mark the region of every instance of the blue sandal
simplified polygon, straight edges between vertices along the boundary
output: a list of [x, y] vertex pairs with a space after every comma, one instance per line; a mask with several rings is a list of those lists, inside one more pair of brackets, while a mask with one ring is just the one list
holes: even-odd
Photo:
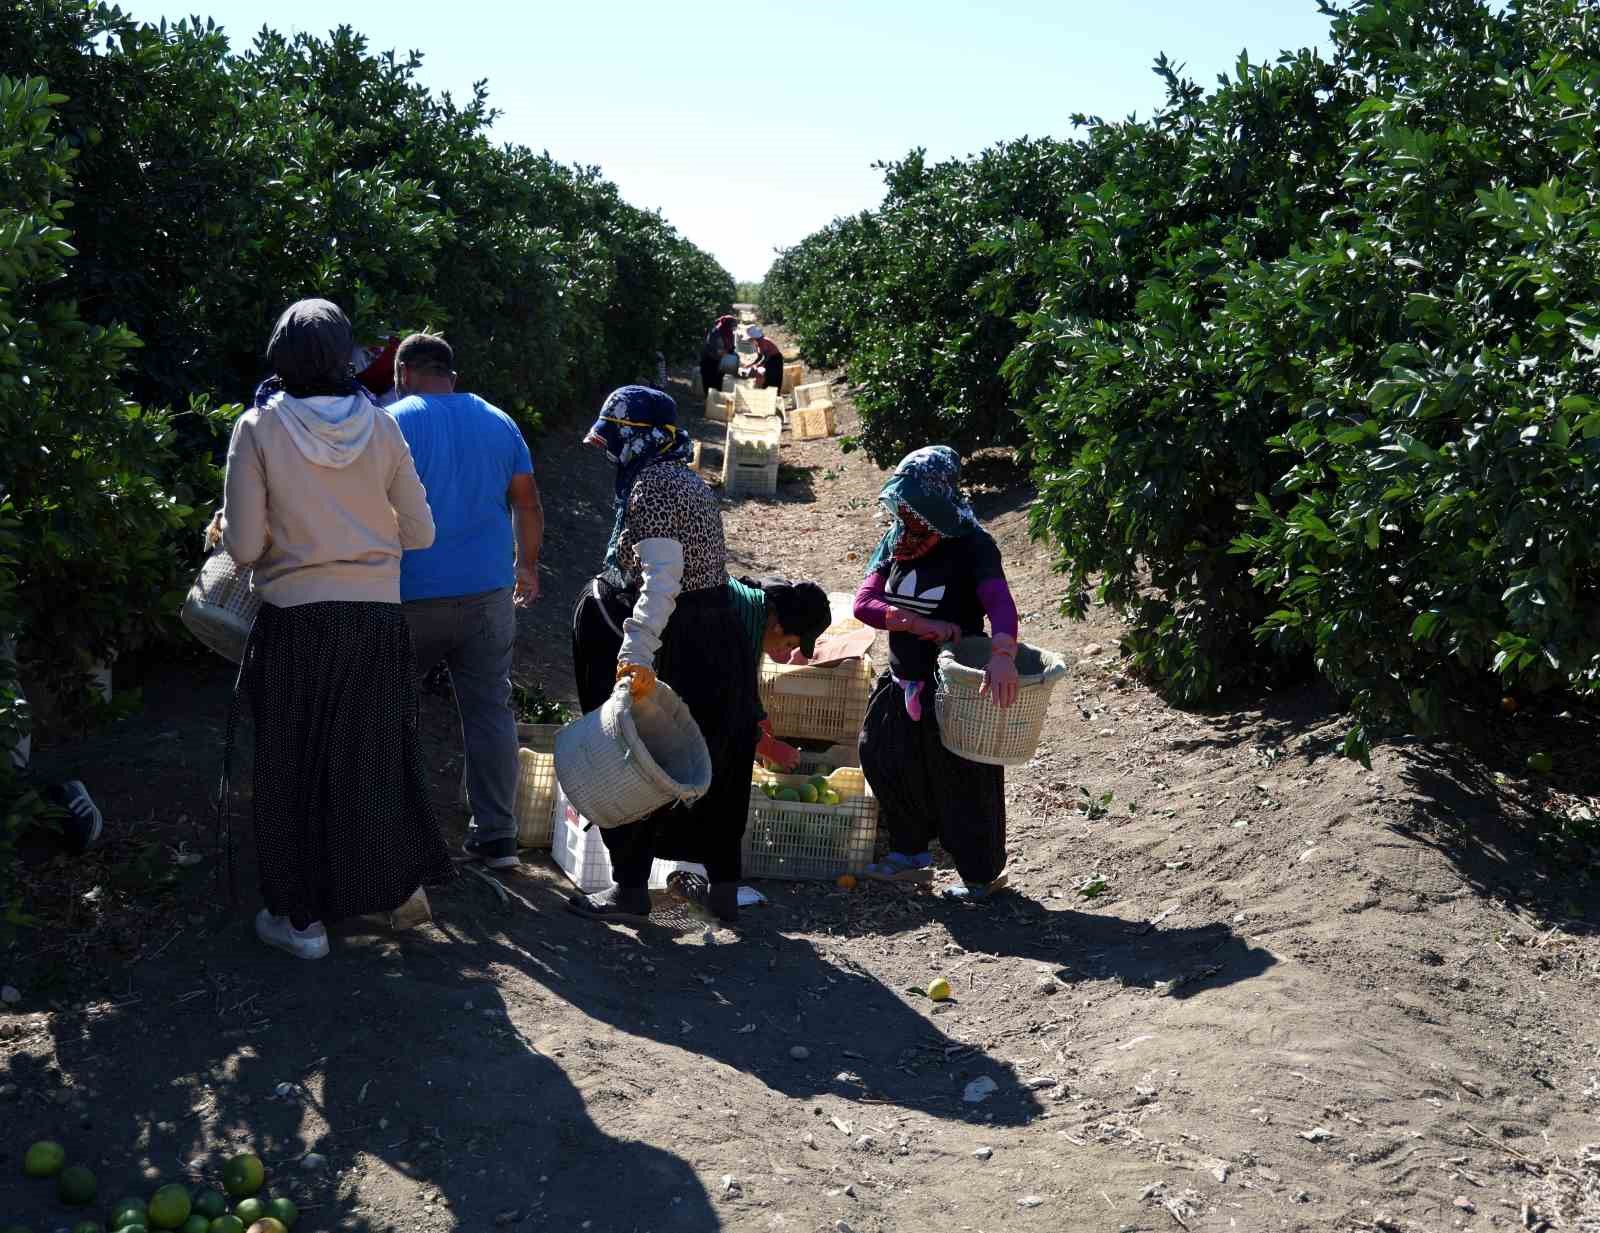
[[970, 903], [982, 902], [1004, 890], [1009, 885], [1009, 875], [1003, 871], [992, 881], [986, 884], [964, 884], [943, 888], [939, 893], [941, 898], [945, 900]]
[[863, 875], [870, 879], [887, 882], [904, 882], [930, 884], [934, 876], [932, 853], [926, 851], [912, 857], [899, 852], [889, 852], [882, 861], [867, 865]]

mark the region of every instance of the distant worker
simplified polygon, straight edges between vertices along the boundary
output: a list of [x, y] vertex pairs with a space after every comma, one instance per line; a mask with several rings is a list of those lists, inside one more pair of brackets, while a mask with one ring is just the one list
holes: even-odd
[[464, 852], [493, 869], [518, 866], [518, 827], [513, 811], [518, 771], [518, 747], [511, 678], [516, 631], [515, 607], [531, 605], [539, 596], [538, 565], [545, 523], [531, 455], [519, 428], [510, 417], [475, 394], [456, 392], [453, 350], [442, 337], [414, 333], [399, 344], [395, 359], [396, 388], [403, 397], [390, 411], [407, 442], [433, 512], [435, 537], [431, 547], [405, 551], [401, 561], [400, 593], [419, 669], [425, 672], [442, 660], [447, 664], [461, 722], [468, 798], [472, 813]]
[[720, 391], [723, 358], [736, 353], [735, 331], [735, 318], [727, 314], [718, 317], [709, 330], [702, 345], [700, 360], [700, 369], [705, 392]]
[[742, 375], [754, 377], [757, 388], [771, 388], [777, 390], [782, 389], [784, 358], [783, 353], [771, 340], [767, 339], [761, 326], [752, 324], [746, 331], [746, 337], [755, 344], [757, 355], [755, 361], [743, 370]]

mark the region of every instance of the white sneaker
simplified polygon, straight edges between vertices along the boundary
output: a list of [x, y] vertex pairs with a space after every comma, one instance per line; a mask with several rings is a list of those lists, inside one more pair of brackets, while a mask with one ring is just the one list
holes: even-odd
[[326, 930], [322, 923], [314, 922], [303, 930], [295, 929], [288, 917], [273, 915], [263, 907], [255, 918], [256, 934], [261, 941], [303, 959], [319, 959], [328, 956], [329, 946]]

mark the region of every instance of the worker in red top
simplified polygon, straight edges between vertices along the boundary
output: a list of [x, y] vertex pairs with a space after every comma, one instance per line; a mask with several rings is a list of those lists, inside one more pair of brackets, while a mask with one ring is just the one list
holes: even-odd
[[755, 344], [757, 353], [755, 361], [743, 369], [742, 375], [753, 377], [757, 388], [770, 388], [782, 390], [784, 357], [779, 348], [770, 340], [765, 337], [763, 329], [758, 325], [751, 325], [746, 332], [747, 338]]
[[723, 357], [734, 353], [736, 348], [733, 316], [724, 315], [717, 318], [708, 332], [703, 343], [700, 360], [700, 368], [704, 389], [707, 393], [721, 389], [721, 368]]

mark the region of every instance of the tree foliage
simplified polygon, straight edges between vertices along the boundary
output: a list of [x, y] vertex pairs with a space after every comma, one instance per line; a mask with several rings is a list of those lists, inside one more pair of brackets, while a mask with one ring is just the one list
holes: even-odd
[[[263, 347], [272, 322], [289, 301], [318, 294], [342, 304], [365, 340], [425, 328], [446, 333], [455, 346], [465, 388], [480, 392], [534, 428], [541, 413], [573, 409], [611, 385], [654, 373], [656, 355], [691, 356], [710, 317], [731, 306], [732, 277], [655, 213], [629, 205], [599, 171], [489, 139], [494, 114], [482, 82], [463, 103], [429, 92], [417, 81], [418, 55], [371, 54], [363, 37], [343, 26], [324, 39], [262, 31], [244, 48], [232, 48], [214, 23], [142, 24], [112, 6], [78, 0], [0, 4], [6, 76], [0, 76], [0, 629], [54, 694], [70, 699], [88, 664], [170, 629], [199, 553], [199, 529], [220, 493], [219, 459], [233, 415], [263, 375]], [[13, 775], [8, 753], [27, 726], [10, 662], [0, 664], [0, 844], [40, 803]]]
[[[1179, 701], [1204, 702], [1229, 686], [1312, 665], [1350, 700], [1357, 721], [1347, 747], [1363, 754], [1374, 721], [1431, 731], [1450, 723], [1452, 701], [1493, 686], [1593, 694], [1600, 685], [1595, 506], [1600, 492], [1600, 192], [1594, 119], [1600, 82], [1600, 18], [1581, 0], [1364, 0], [1322, 9], [1331, 17], [1331, 56], [1305, 51], [1239, 65], [1207, 92], [1160, 59], [1168, 99], [1149, 120], [1083, 121], [1080, 139], [1035, 155], [1058, 170], [1042, 188], [1029, 179], [1028, 142], [935, 169], [953, 216], [921, 232], [930, 204], [919, 153], [892, 168], [883, 206], [828, 228], [780, 256], [763, 294], [821, 362], [846, 361], [862, 384], [863, 440], [880, 462], [923, 440], [1017, 444], [1036, 476], [1035, 531], [1053, 542], [1075, 613], [1096, 593], [1128, 617], [1127, 649]], [[999, 415], [989, 362], [1000, 350], [1019, 425]], [[900, 336], [898, 356], [886, 357], [881, 330]]]

